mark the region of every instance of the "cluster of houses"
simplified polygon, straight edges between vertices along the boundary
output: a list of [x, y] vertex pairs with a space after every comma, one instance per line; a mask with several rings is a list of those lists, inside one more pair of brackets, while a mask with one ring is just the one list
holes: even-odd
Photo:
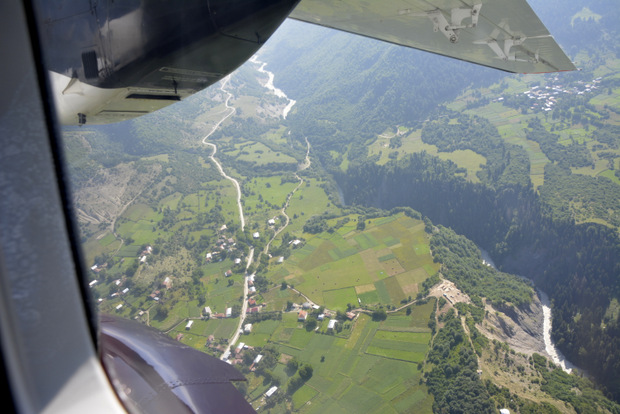
[[[248, 345], [243, 342], [240, 342], [233, 351], [229, 350], [225, 351], [222, 357], [222, 360], [232, 365], [241, 364], [243, 361], [243, 355], [244, 351], [248, 350], [252, 350], [255, 348]], [[254, 359], [250, 367], [250, 371], [255, 371], [257, 366], [264, 356], [262, 354], [258, 354]]]
[[[221, 261], [220, 255], [223, 250], [229, 253], [234, 251], [236, 247], [236, 241], [232, 238], [228, 238], [221, 234], [215, 244], [213, 251], [206, 253], [205, 258], [207, 263], [214, 261]], [[226, 230], [226, 225], [223, 225], [220, 231]]]
[[146, 263], [147, 257], [148, 255], [152, 254], [152, 246], [148, 245], [139, 255], [140, 259], [140, 263]]
[[[317, 305], [313, 305], [309, 302], [306, 302], [301, 305], [297, 304], [293, 304], [291, 311], [297, 312], [298, 316], [298, 322], [304, 322], [307, 320], [309, 312], [317, 310], [321, 308]], [[323, 321], [327, 317], [332, 317], [334, 316], [333, 312], [327, 311], [328, 312], [316, 314], [316, 319], [319, 321]], [[339, 320], [333, 318], [329, 320], [327, 328], [329, 330], [334, 330]], [[347, 312], [346, 315], [347, 319], [352, 320], [357, 316], [354, 312]]]
[[[597, 89], [601, 79], [600, 77], [594, 79], [590, 82], [578, 81], [575, 86], [565, 86], [558, 83], [559, 77], [554, 77], [552, 84], [544, 87], [535, 86], [522, 93], [526, 95], [533, 101], [530, 109], [534, 110], [551, 111], [557, 103], [557, 98], [564, 94], [571, 94], [582, 95]], [[498, 101], [502, 101], [504, 98], [498, 98]]]
[[228, 318], [232, 317], [232, 307], [227, 307], [225, 311], [225, 313], [215, 313], [211, 310], [210, 306], [205, 306], [203, 310], [203, 314], [210, 317], [211, 318], [219, 319]]

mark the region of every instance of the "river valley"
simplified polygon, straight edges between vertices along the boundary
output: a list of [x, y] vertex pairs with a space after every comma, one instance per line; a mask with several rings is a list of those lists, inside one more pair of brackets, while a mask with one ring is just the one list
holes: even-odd
[[[561, 367], [565, 372], [569, 373], [576, 368], [572, 363], [567, 360], [561, 352], [555, 345], [551, 337], [552, 319], [551, 304], [547, 294], [539, 289], [537, 289], [538, 298], [543, 315], [542, 334], [544, 341], [544, 349], [546, 354], [551, 358], [553, 362]], [[483, 264], [496, 268], [494, 263], [488, 252], [480, 248]], [[531, 280], [525, 277], [524, 278], [531, 281]]]

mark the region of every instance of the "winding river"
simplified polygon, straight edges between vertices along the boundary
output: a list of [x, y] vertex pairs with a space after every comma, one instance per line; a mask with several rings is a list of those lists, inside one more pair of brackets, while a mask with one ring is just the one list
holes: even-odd
[[[543, 315], [543, 339], [544, 337], [545, 350], [555, 364], [561, 367], [566, 373], [571, 373], [576, 367], [566, 359], [559, 349], [554, 344], [551, 337], [552, 321], [551, 303], [546, 293], [537, 288], [537, 292], [542, 305]], [[480, 249], [482, 258], [483, 264], [490, 266], [497, 270], [496, 266], [487, 251]], [[521, 276], [526, 279], [532, 281], [528, 278]]]
[[262, 86], [272, 91], [276, 96], [287, 99], [289, 102], [283, 111], [283, 117], [285, 120], [292, 107], [295, 105], [296, 101], [291, 99], [280, 89], [275, 87], [273, 83], [274, 79], [274, 74], [271, 72], [264, 69], [267, 63], [259, 61], [255, 54], [249, 61], [259, 65], [260, 65], [258, 71], [268, 75], [268, 79], [267, 83]]

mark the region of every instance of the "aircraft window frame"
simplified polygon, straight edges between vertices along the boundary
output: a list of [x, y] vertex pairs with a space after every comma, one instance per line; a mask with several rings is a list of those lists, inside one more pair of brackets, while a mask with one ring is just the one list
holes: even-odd
[[16, 0], [6, 0], [0, 7], [1, 46], [4, 60], [2, 82], [4, 91], [0, 98], [0, 134], [3, 144], [0, 148], [0, 316], [1, 347], [15, 410], [19, 412], [125, 412], [100, 364], [93, 337], [94, 327], [83, 299], [75, 234], [70, 223], [70, 206], [64, 193], [63, 173], [58, 151], [57, 134], [41, 60], [33, 9], [29, 3]]

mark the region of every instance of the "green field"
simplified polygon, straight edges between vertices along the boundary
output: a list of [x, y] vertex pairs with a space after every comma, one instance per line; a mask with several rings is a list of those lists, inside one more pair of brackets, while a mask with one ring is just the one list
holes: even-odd
[[[290, 258], [276, 269], [270, 270], [267, 277], [278, 283], [283, 280], [294, 286], [308, 296], [315, 302], [335, 310], [344, 310], [348, 304], [357, 306], [359, 300], [365, 305], [380, 304], [398, 304], [402, 300], [415, 295], [418, 291], [418, 285], [438, 269], [438, 265], [433, 263], [423, 223], [400, 214], [371, 221], [362, 232], [356, 230], [355, 216], [344, 226], [332, 233], [327, 232], [315, 235], [305, 234], [306, 244], [302, 249], [294, 250]], [[332, 219], [327, 224], [334, 225], [338, 219]]]
[[[431, 335], [427, 325], [435, 301], [431, 301], [423, 305], [413, 306], [414, 310], [409, 316], [404, 311], [392, 314], [383, 322], [374, 322], [367, 314], [360, 314], [352, 326], [336, 336], [306, 331], [296, 320], [296, 312], [285, 313], [281, 322], [267, 321], [256, 324], [251, 334], [243, 336], [241, 340], [247, 344], [271, 343], [287, 358], [294, 357], [302, 363], [312, 364], [314, 372], [312, 378], [292, 395], [293, 410], [303, 413], [380, 413], [415, 412], [432, 413], [432, 398], [420, 381], [421, 372], [417, 369], [417, 362], [424, 359]], [[250, 387], [249, 392], [250, 400], [255, 399], [268, 388], [251, 373], [249, 377]], [[284, 390], [289, 379], [283, 364], [279, 363], [272, 371], [274, 375], [278, 376]], [[396, 325], [402, 325], [402, 331], [395, 330]]]

